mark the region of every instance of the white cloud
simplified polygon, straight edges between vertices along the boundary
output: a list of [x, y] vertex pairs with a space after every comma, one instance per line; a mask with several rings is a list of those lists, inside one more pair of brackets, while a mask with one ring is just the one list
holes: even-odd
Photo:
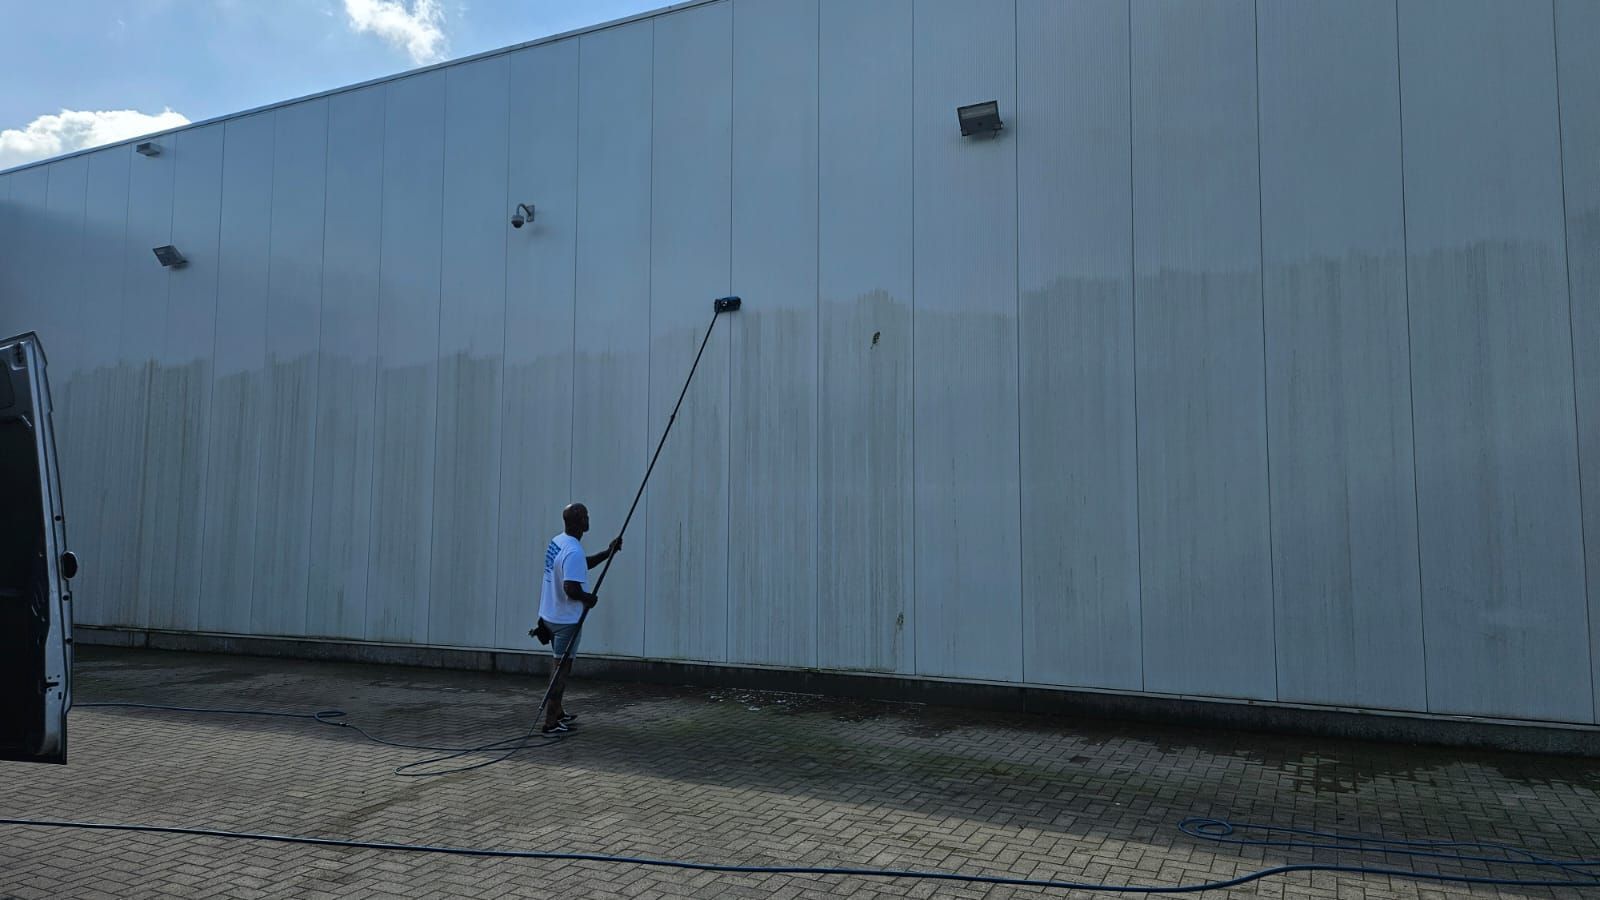
[[344, 6], [351, 28], [358, 32], [371, 32], [394, 46], [405, 49], [416, 64], [436, 63], [444, 58], [445, 36], [442, 29], [443, 15], [439, 0], [344, 0]]
[[60, 114], [40, 116], [22, 129], [7, 129], [0, 132], [0, 168], [13, 166], [90, 147], [98, 146], [180, 126], [190, 122], [186, 116], [167, 108], [153, 115], [134, 110], [83, 111], [62, 110]]

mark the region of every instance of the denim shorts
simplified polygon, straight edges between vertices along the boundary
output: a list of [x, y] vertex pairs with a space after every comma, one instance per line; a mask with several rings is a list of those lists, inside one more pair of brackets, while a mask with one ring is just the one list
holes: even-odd
[[575, 658], [581, 632], [579, 623], [561, 624], [546, 622], [553, 635], [551, 644], [553, 656], [559, 660], [567, 651], [568, 645], [572, 645], [572, 654]]

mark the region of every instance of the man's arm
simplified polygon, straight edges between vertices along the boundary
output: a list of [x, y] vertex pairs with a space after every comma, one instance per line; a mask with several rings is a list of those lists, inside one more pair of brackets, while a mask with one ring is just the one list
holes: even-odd
[[597, 595], [584, 591], [582, 583], [568, 580], [563, 582], [563, 588], [566, 595], [570, 600], [580, 603], [587, 608], [592, 608], [597, 602]]
[[608, 548], [594, 555], [586, 557], [586, 563], [588, 567], [592, 568], [604, 562], [616, 554], [620, 549], [622, 545], [622, 538], [619, 536], [612, 541]]

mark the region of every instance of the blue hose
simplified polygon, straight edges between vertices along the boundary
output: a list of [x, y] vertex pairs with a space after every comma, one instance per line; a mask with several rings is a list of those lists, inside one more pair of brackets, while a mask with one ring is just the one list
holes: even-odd
[[1493, 864], [1561, 870], [1582, 876], [1557, 879], [1454, 875], [1369, 866], [1304, 863], [1267, 867], [1230, 879], [1183, 885], [1157, 886], [1090, 883], [934, 871], [816, 866], [750, 866], [601, 854], [514, 850], [354, 840], [170, 826], [0, 818], [0, 825], [168, 834], [343, 848], [480, 857], [593, 862], [724, 873], [806, 875], [929, 880], [1053, 889], [1142, 894], [1192, 893], [1231, 888], [1262, 879], [1299, 872], [1322, 872], [1382, 876], [1425, 881], [1520, 887], [1600, 887], [1600, 876], [1588, 870], [1600, 865], [1600, 860], [1556, 860], [1540, 857], [1522, 848], [1504, 847], [1511, 857], [1477, 857], [1424, 850], [1416, 848], [1462, 846], [1503, 847], [1499, 845], [1463, 842], [1397, 841], [1376, 837], [1296, 830], [1202, 818], [1185, 819], [1178, 826], [1188, 835], [1242, 845], [1327, 848], [1327, 844], [1292, 841], [1255, 840], [1226, 837], [1240, 828], [1306, 834], [1352, 844], [1342, 849], [1447, 859], [1486, 860]]

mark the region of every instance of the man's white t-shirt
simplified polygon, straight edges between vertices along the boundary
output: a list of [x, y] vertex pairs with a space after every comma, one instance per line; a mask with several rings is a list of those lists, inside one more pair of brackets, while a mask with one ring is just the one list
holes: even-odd
[[583, 605], [567, 597], [563, 586], [566, 581], [580, 582], [586, 592], [588, 571], [585, 555], [579, 540], [563, 532], [554, 537], [547, 547], [538, 616], [551, 624], [570, 624], [578, 622], [584, 609]]

